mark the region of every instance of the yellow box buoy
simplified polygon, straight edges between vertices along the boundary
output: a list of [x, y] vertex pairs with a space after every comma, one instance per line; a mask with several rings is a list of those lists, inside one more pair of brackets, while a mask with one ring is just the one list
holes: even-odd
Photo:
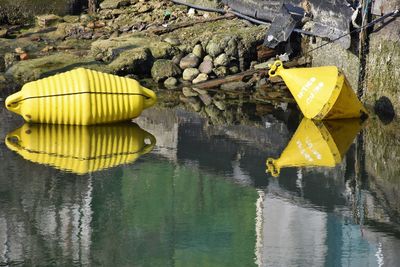
[[138, 157], [151, 151], [155, 145], [156, 141], [155, 137], [142, 129], [134, 123], [130, 123], [107, 125], [79, 126], [71, 125], [31, 124], [26, 123], [20, 128], [8, 134], [5, 141], [7, 147], [11, 150], [16, 152], [24, 158], [30, 161], [41, 164], [49, 165], [59, 169], [72, 172], [81, 175], [117, 166], [134, 162]]
[[295, 99], [299, 107], [306, 118], [318, 120], [327, 119], [359, 118], [368, 113], [350, 86], [344, 75], [339, 71], [337, 67], [333, 66], [285, 69], [281, 61], [277, 61], [270, 67], [269, 74], [270, 77], [280, 76], [285, 82]]
[[156, 102], [156, 96], [154, 92], [141, 86], [136, 80], [117, 76], [82, 68], [73, 70], [25, 84], [20, 91], [10, 96], [6, 100], [6, 108], [22, 116], [28, 122], [59, 124], [88, 125], [114, 122], [128, 120], [136, 117], [140, 115], [143, 109], [150, 107]]
[[273, 176], [277, 177], [280, 173], [280, 169], [284, 167], [300, 167], [304, 166], [315, 167], [319, 166], [332, 167], [341, 162], [343, 158], [353, 141], [355, 137], [361, 129], [362, 123], [360, 119], [333, 120], [323, 121], [315, 121], [304, 118], [287, 146], [278, 159], [268, 158], [266, 162], [267, 170]]

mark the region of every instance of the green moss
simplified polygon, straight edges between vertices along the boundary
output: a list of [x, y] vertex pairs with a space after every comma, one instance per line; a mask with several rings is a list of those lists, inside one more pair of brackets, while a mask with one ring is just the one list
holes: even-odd
[[11, 67], [7, 72], [8, 74], [12, 75], [15, 80], [21, 83], [24, 83], [35, 80], [79, 67], [84, 67], [107, 72], [110, 72], [107, 66], [103, 65], [98, 62], [94, 61], [94, 59], [89, 57], [79, 57], [71, 54], [65, 53], [59, 53], [31, 60], [21, 61]]
[[388, 24], [384, 28], [370, 35], [370, 39], [369, 52], [367, 60], [367, 88], [365, 96], [365, 100], [370, 104], [374, 104], [376, 100], [383, 96], [387, 97], [392, 103], [396, 114], [400, 114], [400, 100], [398, 96], [400, 85], [400, 34], [398, 31], [400, 25], [400, 21], [396, 20]]

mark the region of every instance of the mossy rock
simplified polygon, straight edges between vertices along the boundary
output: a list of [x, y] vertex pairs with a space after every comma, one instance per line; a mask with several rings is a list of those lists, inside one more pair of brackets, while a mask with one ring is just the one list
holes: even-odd
[[7, 74], [11, 75], [16, 81], [20, 83], [24, 83], [28, 82], [49, 76], [59, 73], [71, 70], [79, 67], [83, 67], [97, 70], [105, 72], [111, 72], [107, 66], [96, 61], [90, 57], [81, 57], [66, 53], [59, 53], [39, 58], [23, 61], [18, 62], [9, 69], [8, 68]]
[[148, 48], [155, 59], [168, 58], [172, 56], [176, 51], [176, 50], [173, 46], [166, 42], [161, 41], [159, 37], [142, 34], [135, 34], [131, 35], [107, 39], [108, 40], [99, 40], [92, 43], [91, 50], [91, 55], [99, 59], [100, 58], [107, 62], [111, 61], [118, 57], [122, 52], [133, 49], [140, 48]]
[[120, 75], [133, 74], [131, 73], [138, 74], [146, 74], [150, 73], [150, 70], [153, 62], [153, 58], [149, 49], [148, 48], [138, 47], [121, 52], [117, 58], [111, 62], [108, 66], [111, 71], [116, 74]]
[[180, 69], [175, 63], [170, 60], [162, 59], [160, 59], [156, 61], [152, 67], [151, 72], [153, 79], [157, 82], [163, 81], [170, 77], [176, 77], [180, 75], [181, 74], [181, 70]]

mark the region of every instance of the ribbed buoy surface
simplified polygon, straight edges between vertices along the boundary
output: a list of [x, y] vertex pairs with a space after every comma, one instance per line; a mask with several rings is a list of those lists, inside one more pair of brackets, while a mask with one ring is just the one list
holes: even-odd
[[156, 96], [154, 92], [148, 89], [143, 87], [135, 80], [99, 72], [82, 68], [77, 69], [25, 84], [22, 90], [10, 96], [6, 100], [6, 106], [9, 110], [21, 115], [28, 122], [33, 122], [57, 124], [89, 125], [107, 123], [128, 120], [136, 117], [140, 115], [143, 109], [150, 107], [156, 102]]
[[61, 125], [41, 124], [25, 124], [20, 128], [8, 134], [5, 141], [8, 148], [18, 153], [24, 158], [33, 162], [52, 166], [58, 169], [69, 171], [80, 175], [134, 162], [138, 157], [151, 151], [156, 143], [155, 137], [142, 129], [134, 123], [125, 123], [123, 124], [88, 126]]

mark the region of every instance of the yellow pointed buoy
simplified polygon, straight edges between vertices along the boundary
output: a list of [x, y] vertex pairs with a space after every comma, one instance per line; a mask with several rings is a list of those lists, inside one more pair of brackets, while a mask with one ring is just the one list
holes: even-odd
[[281, 76], [291, 92], [302, 112], [306, 118], [318, 120], [330, 119], [359, 118], [368, 113], [350, 86], [344, 75], [334, 66], [285, 69], [281, 61], [276, 61], [271, 67], [269, 71], [270, 77]]
[[155, 137], [142, 129], [134, 123], [129, 123], [109, 125], [85, 126], [41, 124], [26, 124], [20, 128], [8, 134], [5, 141], [8, 148], [16, 152], [24, 158], [30, 161], [41, 164], [49, 165], [59, 169], [72, 172], [81, 175], [117, 166], [134, 162], [138, 157], [151, 151], [155, 145], [156, 141]]
[[321, 166], [328, 167], [332, 167], [341, 162], [344, 156], [361, 128], [361, 120], [357, 119], [336, 120], [322, 121], [315, 121], [304, 118], [287, 146], [278, 159], [268, 158], [266, 162], [267, 168], [271, 175], [277, 177], [280, 173], [280, 169], [284, 167]]
[[156, 96], [154, 92], [148, 89], [143, 87], [135, 80], [99, 72], [82, 68], [70, 71], [25, 84], [20, 91], [10, 96], [6, 100], [6, 108], [22, 116], [28, 122], [59, 124], [88, 125], [114, 122], [128, 120], [136, 117], [140, 115], [143, 109], [150, 107], [156, 102]]

